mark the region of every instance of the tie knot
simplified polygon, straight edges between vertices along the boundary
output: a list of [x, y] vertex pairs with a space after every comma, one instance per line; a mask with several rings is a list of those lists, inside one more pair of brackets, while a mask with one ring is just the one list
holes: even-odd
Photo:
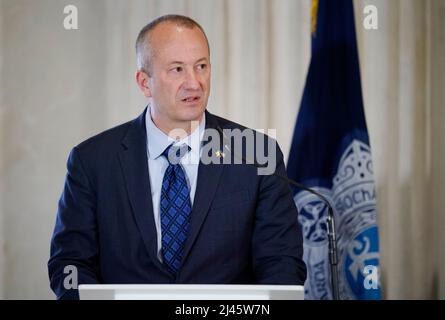
[[172, 144], [166, 148], [162, 154], [167, 160], [169, 163], [174, 165], [179, 164], [180, 160], [190, 151], [190, 147], [186, 144], [183, 144], [179, 146], [175, 146]]

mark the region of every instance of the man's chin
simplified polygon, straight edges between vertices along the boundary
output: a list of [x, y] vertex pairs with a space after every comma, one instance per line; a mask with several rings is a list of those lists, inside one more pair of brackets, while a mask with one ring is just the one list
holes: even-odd
[[181, 116], [181, 121], [186, 121], [190, 122], [195, 121], [201, 121], [202, 117], [204, 116], [205, 108], [201, 107], [200, 107], [193, 110], [186, 110], [186, 112], [182, 113]]

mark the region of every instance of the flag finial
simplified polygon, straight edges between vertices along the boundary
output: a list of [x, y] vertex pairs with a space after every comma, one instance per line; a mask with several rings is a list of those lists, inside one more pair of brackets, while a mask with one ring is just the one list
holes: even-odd
[[319, 1], [317, 0], [312, 0], [311, 7], [311, 33], [313, 37], [316, 35], [317, 22], [318, 4]]

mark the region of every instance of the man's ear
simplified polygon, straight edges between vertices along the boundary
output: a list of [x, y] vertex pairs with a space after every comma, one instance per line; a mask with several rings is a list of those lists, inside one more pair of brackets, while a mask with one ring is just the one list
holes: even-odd
[[138, 86], [146, 98], [152, 97], [151, 91], [149, 87], [149, 78], [150, 78], [147, 73], [143, 72], [145, 71], [138, 70], [135, 74], [136, 81]]

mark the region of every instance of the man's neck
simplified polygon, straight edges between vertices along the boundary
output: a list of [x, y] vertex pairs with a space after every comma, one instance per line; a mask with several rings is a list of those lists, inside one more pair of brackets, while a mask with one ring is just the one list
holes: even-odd
[[150, 115], [152, 120], [155, 126], [168, 136], [176, 140], [182, 139], [188, 136], [197, 129], [203, 118], [204, 114], [202, 114], [199, 118], [195, 120], [187, 121], [169, 122], [163, 121], [154, 115], [151, 110]]

